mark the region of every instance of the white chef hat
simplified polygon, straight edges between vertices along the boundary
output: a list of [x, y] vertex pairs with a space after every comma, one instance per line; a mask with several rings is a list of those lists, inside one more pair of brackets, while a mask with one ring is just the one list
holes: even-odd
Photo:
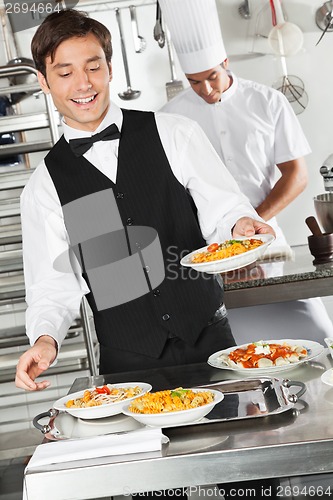
[[227, 57], [222, 37], [215, 0], [158, 0], [161, 8], [163, 17], [168, 28], [183, 71], [187, 74], [191, 74], [205, 71], [222, 63]]

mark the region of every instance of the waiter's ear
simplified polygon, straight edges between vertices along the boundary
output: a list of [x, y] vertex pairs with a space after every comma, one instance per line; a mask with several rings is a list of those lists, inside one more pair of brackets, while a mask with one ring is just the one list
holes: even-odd
[[42, 90], [45, 94], [49, 94], [50, 92], [50, 90], [47, 81], [46, 77], [40, 72], [38, 70], [37, 77], [38, 77], [38, 81]]
[[112, 74], [112, 65], [110, 61], [109, 66], [109, 82], [113, 81], [112, 80], [113, 75]]

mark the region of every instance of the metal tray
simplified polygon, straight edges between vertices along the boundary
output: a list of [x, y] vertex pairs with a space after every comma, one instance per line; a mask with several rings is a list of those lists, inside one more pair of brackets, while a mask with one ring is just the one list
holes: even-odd
[[[207, 423], [263, 417], [279, 414], [293, 408], [299, 399], [306, 392], [306, 387], [303, 382], [291, 381], [287, 379], [280, 379], [268, 377], [260, 377], [245, 379], [219, 382], [215, 384], [209, 384], [201, 387], [211, 388], [223, 392], [225, 397], [222, 402], [215, 406], [211, 412], [198, 423]], [[297, 392], [291, 393], [289, 389], [293, 386], [296, 386], [300, 388]]]
[[[199, 421], [183, 425], [185, 426], [200, 425], [217, 422], [235, 421], [245, 419], [271, 416], [293, 409], [300, 397], [304, 394], [306, 387], [304, 383], [289, 380], [266, 377], [238, 380], [229, 380], [201, 386], [199, 387], [211, 388], [223, 392], [224, 398], [208, 415]], [[133, 419], [122, 414], [101, 419], [89, 420], [78, 419], [67, 413], [60, 412], [52, 408], [47, 412], [37, 415], [33, 420], [34, 426], [38, 429], [50, 440], [75, 439], [113, 433], [131, 432], [130, 431], [145, 427]], [[300, 387], [297, 393], [292, 393], [288, 390], [293, 386]], [[40, 424], [40, 419], [50, 418], [47, 424]]]

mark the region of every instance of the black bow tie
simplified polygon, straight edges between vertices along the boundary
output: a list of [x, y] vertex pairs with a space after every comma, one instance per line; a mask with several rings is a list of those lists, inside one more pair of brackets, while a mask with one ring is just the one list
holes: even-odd
[[99, 141], [103, 141], [112, 140], [120, 138], [120, 133], [118, 127], [113, 123], [100, 132], [90, 137], [74, 139], [69, 140], [69, 144], [75, 156], [79, 157], [85, 153], [91, 148], [92, 144]]

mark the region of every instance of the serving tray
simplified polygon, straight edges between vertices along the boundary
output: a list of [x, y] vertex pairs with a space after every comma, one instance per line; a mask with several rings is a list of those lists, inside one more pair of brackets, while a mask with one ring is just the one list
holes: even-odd
[[[230, 380], [199, 386], [217, 390], [223, 392], [224, 398], [222, 402], [216, 405], [212, 411], [205, 417], [198, 421], [182, 425], [187, 426], [209, 424], [214, 422], [235, 421], [245, 419], [271, 416], [285, 412], [293, 408], [306, 389], [305, 383], [269, 377], [261, 377], [238, 380]], [[75, 439], [114, 433], [128, 432], [145, 427], [133, 419], [122, 414], [100, 419], [88, 420], [79, 419], [67, 413], [52, 409], [38, 415], [33, 420], [34, 426], [38, 429], [50, 440]], [[299, 387], [298, 393], [293, 393], [289, 390], [293, 386]], [[39, 423], [40, 419], [49, 418], [48, 424]]]
[[[212, 411], [198, 423], [207, 423], [254, 418], [271, 416], [285, 412], [293, 408], [299, 399], [306, 391], [306, 387], [303, 382], [291, 381], [287, 379], [281, 379], [269, 377], [260, 377], [258, 378], [252, 378], [220, 382], [203, 386], [204, 387], [219, 390], [224, 393], [224, 399], [220, 404], [216, 405]], [[291, 393], [289, 389], [293, 386], [299, 387], [298, 393]]]

